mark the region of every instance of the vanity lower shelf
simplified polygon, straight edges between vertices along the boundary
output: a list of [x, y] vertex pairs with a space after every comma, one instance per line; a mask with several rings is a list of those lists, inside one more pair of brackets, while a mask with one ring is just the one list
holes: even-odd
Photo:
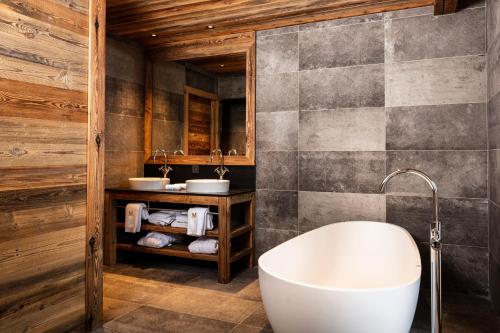
[[[236, 261], [250, 268], [254, 266], [254, 246], [255, 238], [254, 234], [255, 216], [255, 192], [246, 190], [234, 190], [227, 194], [219, 195], [197, 195], [182, 193], [166, 193], [146, 191], [136, 191], [128, 189], [111, 189], [106, 190], [104, 236], [104, 264], [109, 265], [116, 264], [116, 251], [137, 252], [214, 262], [218, 265], [218, 282], [227, 284], [231, 279], [231, 267]], [[141, 234], [124, 233], [124, 204], [130, 202], [144, 202], [149, 207], [165, 209], [189, 208], [198, 206], [209, 207], [211, 211], [216, 212], [215, 229], [207, 231], [205, 236], [219, 240], [219, 250], [217, 254], [201, 254], [189, 252], [188, 245], [193, 237], [187, 236], [185, 242], [162, 248], [153, 248], [136, 245], [137, 240], [145, 233], [152, 231], [176, 234], [186, 234], [188, 229], [157, 225], [144, 222], [141, 226]]]

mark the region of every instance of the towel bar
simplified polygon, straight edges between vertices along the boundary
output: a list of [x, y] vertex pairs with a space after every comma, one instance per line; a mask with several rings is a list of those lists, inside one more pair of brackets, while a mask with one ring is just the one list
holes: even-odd
[[[187, 216], [187, 211], [185, 210], [179, 210], [164, 208], [152, 208], [148, 207], [147, 210], [150, 211], [163, 211], [163, 210], [167, 211], [178, 212], [182, 214], [186, 214]], [[113, 207], [120, 208], [124, 208], [127, 206], [116, 205]], [[214, 215], [218, 215], [218, 213], [214, 212], [210, 212], [207, 214]]]

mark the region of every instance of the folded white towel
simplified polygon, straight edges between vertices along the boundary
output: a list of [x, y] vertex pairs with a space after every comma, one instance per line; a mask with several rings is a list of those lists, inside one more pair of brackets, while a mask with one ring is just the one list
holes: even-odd
[[141, 223], [142, 219], [147, 219], [149, 216], [148, 212], [144, 203], [130, 203], [126, 205], [125, 212], [125, 232], [131, 233], [135, 233], [140, 231]]
[[138, 245], [155, 248], [160, 248], [171, 245], [182, 240], [181, 235], [165, 234], [160, 233], [156, 232], [150, 232], [145, 236], [140, 239], [137, 243]]
[[176, 213], [175, 211], [163, 210], [165, 211], [160, 211], [149, 215], [148, 221], [153, 224], [158, 225], [165, 226], [170, 224], [176, 220]]
[[209, 208], [199, 207], [195, 207], [188, 210], [188, 221], [187, 234], [194, 236], [201, 236], [205, 235], [205, 231], [213, 229], [213, 225], [212, 216], [209, 212]]
[[204, 238], [200, 238], [188, 244], [188, 248], [191, 253], [213, 254], [216, 254], [218, 251], [218, 241], [215, 239]]
[[177, 221], [174, 221], [171, 225], [171, 227], [184, 228], [185, 230], [188, 226], [188, 224], [186, 220], [185, 222], [176, 220]]
[[186, 189], [186, 184], [184, 183], [179, 183], [175, 184], [169, 184], [165, 186], [165, 189], [168, 190], [172, 190], [176, 191]]

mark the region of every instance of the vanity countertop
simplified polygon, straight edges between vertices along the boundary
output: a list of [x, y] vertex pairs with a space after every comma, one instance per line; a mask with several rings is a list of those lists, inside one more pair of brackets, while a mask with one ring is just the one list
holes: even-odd
[[119, 187], [117, 188], [107, 188], [106, 191], [111, 192], [132, 192], [145, 193], [166, 194], [183, 195], [200, 196], [223, 197], [228, 197], [247, 193], [251, 193], [256, 190], [250, 189], [230, 189], [229, 192], [219, 193], [202, 193], [188, 192], [185, 190], [135, 190], [128, 187]]

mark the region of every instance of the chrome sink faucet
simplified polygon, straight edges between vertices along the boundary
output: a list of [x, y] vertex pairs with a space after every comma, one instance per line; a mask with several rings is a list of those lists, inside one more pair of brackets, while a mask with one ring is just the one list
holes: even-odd
[[230, 171], [224, 166], [224, 157], [222, 152], [221, 149], [217, 148], [212, 151], [210, 157], [210, 162], [212, 163], [216, 154], [220, 155], [219, 156], [220, 165], [213, 171], [219, 175], [219, 179], [222, 180], [223, 180], [224, 175]]
[[415, 169], [408, 169], [400, 170], [398, 169], [387, 176], [382, 182], [380, 186], [380, 192], [383, 192], [386, 185], [391, 178], [401, 174], [413, 174], [423, 178], [432, 190], [433, 198], [433, 206], [434, 220], [430, 226], [430, 245], [431, 267], [431, 321], [432, 333], [438, 333], [442, 332], [442, 314], [441, 291], [441, 224], [438, 215], [438, 191], [435, 182], [430, 179], [430, 177], [423, 172]]
[[167, 154], [165, 150], [163, 149], [159, 150], [157, 148], [154, 152], [153, 158], [153, 162], [156, 162], [156, 157], [160, 151], [163, 154], [164, 158], [164, 164], [159, 169], [163, 174], [164, 179], [165, 178], [168, 178], [168, 173], [173, 170], [167, 163]]

